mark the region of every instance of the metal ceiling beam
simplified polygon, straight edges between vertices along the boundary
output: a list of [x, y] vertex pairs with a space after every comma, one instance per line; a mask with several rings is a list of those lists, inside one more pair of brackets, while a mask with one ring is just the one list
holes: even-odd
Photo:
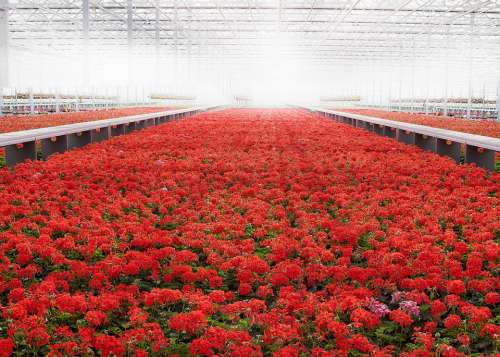
[[[392, 12], [395, 10], [391, 7], [365, 7], [354, 8], [353, 12]], [[415, 11], [421, 13], [461, 13], [462, 11], [457, 9], [453, 10], [450, 10], [446, 8], [434, 8], [430, 9], [422, 9]], [[195, 11], [200, 10], [214, 10], [218, 11], [216, 6], [179, 6], [178, 10], [191, 10]], [[322, 12], [331, 11], [344, 11], [346, 7], [336, 6], [328, 7], [322, 6], [320, 7], [314, 7], [312, 11]], [[311, 6], [288, 6], [284, 9], [287, 11], [311, 11]], [[64, 6], [45, 6], [49, 9], [56, 10], [73, 10], [78, 11], [80, 7]], [[221, 6], [220, 8], [224, 10], [248, 10], [248, 6], [231, 6]], [[21, 5], [16, 8], [19, 10], [35, 10], [39, 7]], [[259, 5], [258, 10], [276, 10], [276, 6]], [[123, 6], [115, 6], [103, 5], [101, 8], [111, 10], [123, 9]], [[139, 5], [135, 7], [137, 11], [142, 10], [150, 10], [154, 8], [154, 6], [141, 6]], [[500, 14], [500, 10], [490, 10], [484, 14]], [[172, 9], [172, 6], [161, 6], [158, 8], [166, 10]], [[399, 12], [415, 12], [411, 9], [403, 9]]]
[[[439, 50], [446, 44], [448, 29], [452, 40], [458, 45], [449, 50], [452, 61], [465, 62], [458, 46], [468, 37], [468, 22], [470, 14], [476, 14], [474, 56], [485, 58], [489, 64], [500, 59], [500, 4], [487, 0], [455, 0], [451, 3], [440, 0], [346, 0], [335, 2], [312, 0], [247, 0], [242, 2], [215, 0], [133, 0], [133, 19], [129, 18], [129, 0], [46, 0], [39, 2], [28, 0], [18, 0], [18, 6], [12, 13], [10, 21], [12, 45], [23, 47], [29, 46], [38, 50], [44, 49], [77, 55], [87, 51], [80, 41], [71, 40], [85, 37], [84, 32], [78, 28], [81, 22], [81, 8], [75, 5], [85, 1], [89, 2], [92, 17], [89, 38], [94, 53], [102, 53], [129, 44], [132, 35], [134, 44], [141, 53], [150, 53], [152, 57], [160, 48], [163, 56], [172, 55], [176, 48], [179, 56], [187, 56], [198, 62], [211, 57], [216, 62], [223, 58], [226, 52], [239, 53], [243, 62], [247, 53], [257, 53], [269, 50], [268, 41], [276, 38], [276, 33], [282, 32], [288, 39], [288, 48], [283, 51], [289, 55], [315, 58], [315, 52], [333, 55], [337, 51], [342, 51], [342, 56], [356, 60], [362, 55], [388, 61], [395, 57], [400, 44], [415, 36], [415, 57], [435, 56], [439, 60], [443, 57]], [[406, 58], [411, 56], [411, 47], [403, 46], [401, 55]], [[477, 66], [486, 71], [486, 64], [478, 61]], [[430, 41], [433, 46], [427, 48], [424, 44]]]

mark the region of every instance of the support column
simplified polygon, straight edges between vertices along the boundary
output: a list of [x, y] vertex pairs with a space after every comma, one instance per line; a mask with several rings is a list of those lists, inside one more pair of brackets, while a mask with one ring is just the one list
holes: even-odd
[[474, 26], [475, 14], [471, 13], [470, 27], [469, 38], [469, 51], [468, 55], [469, 57], [468, 66], [469, 64], [468, 73], [468, 94], [467, 111], [466, 115], [467, 119], [471, 119], [472, 100], [473, 90], [472, 86], [473, 70], [473, 42], [474, 38], [473, 34], [474, 30]]
[[174, 58], [173, 79], [174, 87], [173, 92], [175, 93], [179, 90], [178, 85], [178, 78], [179, 80], [178, 73], [179, 70], [178, 65], [178, 54], [179, 56], [178, 45], [178, 2], [177, 0], [173, 0], [174, 12], [173, 17], [174, 15], [173, 23], [174, 29]]
[[160, 15], [159, 0], [155, 0], [155, 65], [156, 69], [155, 84], [155, 91], [158, 91], [159, 84], [161, 83], [161, 77], [160, 73], [164, 73], [163, 72], [160, 67]]
[[372, 86], [371, 105], [372, 107], [376, 107], [376, 81], [375, 72], [376, 74], [374, 59], [371, 63], [371, 75], [373, 76], [372, 79]]
[[[424, 110], [426, 115], [430, 114], [429, 113], [429, 104], [430, 84], [430, 70], [431, 68], [429, 55], [427, 55], [426, 58], [426, 85], [425, 102], [425, 106]], [[428, 32], [427, 35], [427, 50], [429, 50], [430, 46], [430, 32]]]
[[403, 59], [402, 58], [402, 45], [400, 45], [399, 58], [399, 84], [398, 103], [398, 111], [401, 112], [402, 110], [402, 88], [403, 84], [402, 75], [403, 74], [402, 63]]
[[127, 0], [127, 39], [128, 61], [128, 70], [127, 74], [128, 84], [127, 82], [129, 88], [132, 84], [133, 62], [133, 24], [133, 0]]
[[415, 103], [415, 53], [415, 38], [413, 35], [412, 42], [412, 52], [411, 73], [411, 92], [410, 105], [410, 109], [411, 113], [415, 113], [415, 107], [414, 109]]
[[89, 81], [90, 72], [89, 57], [90, 30], [90, 9], [89, 0], [82, 0], [82, 26], [83, 48], [83, 84], [87, 85]]
[[450, 38], [450, 24], [449, 26], [448, 24], [446, 33], [445, 50], [444, 56], [445, 58], [444, 64], [445, 78], [444, 92], [443, 105], [443, 116], [448, 116], [448, 90], [449, 72], [448, 68], [449, 64], [448, 61], [449, 49], [448, 49]]
[[35, 113], [34, 96], [33, 91], [31, 88], [29, 94], [29, 98], [30, 114], [32, 115], [36, 114]]
[[497, 117], [497, 121], [500, 121], [500, 78], [497, 85], [497, 96], [496, 105]]
[[3, 89], [9, 85], [9, 35], [8, 20], [9, 16], [8, 9], [9, 5], [8, 0], [0, 0], [0, 116], [2, 115], [3, 107]]
[[58, 92], [56, 92], [55, 97], [55, 111], [56, 113], [60, 113], [60, 96]]

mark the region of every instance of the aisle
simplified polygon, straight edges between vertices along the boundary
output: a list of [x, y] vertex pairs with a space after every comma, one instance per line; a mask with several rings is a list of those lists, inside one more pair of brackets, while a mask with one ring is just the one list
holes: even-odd
[[494, 271], [499, 249], [499, 174], [486, 177], [484, 171], [471, 167], [459, 167], [451, 161], [383, 137], [295, 109], [233, 109], [206, 113], [51, 157], [48, 161], [17, 165], [15, 172], [0, 169], [0, 289], [5, 320], [0, 321], [0, 347], [28, 346], [41, 355], [53, 351], [82, 354], [89, 348], [106, 354], [139, 356], [154, 352], [163, 355], [298, 356], [331, 356], [336, 351], [399, 353], [441, 342], [435, 332], [444, 337], [466, 329], [477, 332], [474, 343], [484, 343], [493, 350], [492, 334], [499, 332], [493, 323], [494, 304], [499, 302]]

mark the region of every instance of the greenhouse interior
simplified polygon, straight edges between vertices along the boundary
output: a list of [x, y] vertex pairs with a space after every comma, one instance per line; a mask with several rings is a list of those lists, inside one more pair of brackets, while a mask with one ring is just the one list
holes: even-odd
[[499, 356], [500, 345], [500, 0], [0, 0], [0, 356], [223, 357]]

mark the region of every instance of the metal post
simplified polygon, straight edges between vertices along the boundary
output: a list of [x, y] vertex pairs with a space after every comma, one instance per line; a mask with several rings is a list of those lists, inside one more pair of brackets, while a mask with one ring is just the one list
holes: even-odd
[[130, 86], [132, 81], [133, 63], [132, 64], [133, 46], [133, 0], [127, 0], [127, 39], [128, 61], [128, 71], [127, 75], [128, 81], [128, 86]]
[[60, 98], [59, 91], [56, 91], [55, 98], [55, 111], [56, 113], [60, 113]]
[[174, 71], [173, 75], [174, 87], [174, 91], [175, 93], [177, 89], [178, 75], [178, 24], [178, 2], [177, 0], [173, 0], [174, 10], [174, 64]]
[[[431, 69], [429, 55], [427, 55], [426, 58], [426, 84], [425, 105], [425, 114], [428, 115], [429, 113], [429, 102], [430, 82], [430, 67]], [[427, 50], [430, 46], [430, 34], [428, 31], [427, 38]]]
[[160, 17], [159, 0], [155, 0], [155, 65], [156, 69], [155, 82], [155, 91], [156, 89], [157, 91], [161, 75], [160, 77]]
[[384, 81], [380, 80], [379, 85], [379, 105], [382, 110], [383, 107], [383, 82]]
[[471, 119], [472, 97], [472, 91], [473, 91], [472, 87], [473, 57], [473, 43], [474, 35], [473, 37], [474, 28], [474, 24], [475, 14], [473, 13], [469, 16], [471, 16], [470, 24], [469, 41], [469, 59], [468, 82], [468, 91], [467, 114], [467, 119]]
[[189, 14], [188, 29], [187, 28], [188, 38], [188, 81], [191, 86], [192, 78], [192, 72], [191, 74], [192, 68], [192, 49], [191, 30], [192, 13], [190, 10]]
[[483, 83], [482, 94], [482, 98], [481, 108], [479, 112], [478, 111], [478, 116], [482, 119], [483, 119], [488, 116], [485, 116], [486, 112], [486, 83]]
[[373, 59], [371, 67], [372, 82], [372, 106], [376, 107], [377, 100], [376, 99], [376, 79], [375, 72], [376, 74], [375, 63]]
[[89, 0], [82, 0], [82, 24], [83, 46], [83, 62], [84, 60], [83, 67], [83, 84], [87, 85], [89, 81], [90, 70], [89, 61], [90, 25], [90, 7]]
[[2, 115], [3, 107], [3, 88], [8, 86], [9, 82], [9, 33], [8, 22], [9, 14], [8, 12], [9, 4], [8, 0], [0, 0], [0, 115]]
[[80, 111], [80, 94], [79, 96], [78, 91], [75, 90], [76, 103], [75, 106], [75, 111]]
[[401, 111], [402, 109], [402, 71], [403, 73], [402, 66], [402, 45], [400, 45], [399, 58], [399, 88], [398, 107], [398, 111]]
[[411, 101], [410, 105], [410, 109], [412, 113], [414, 112], [415, 98], [415, 37], [413, 37], [412, 40], [412, 52], [411, 73], [411, 96], [410, 101]]
[[30, 114], [35, 114], [35, 110], [34, 99], [33, 89], [30, 89], [29, 94], [29, 98]]
[[389, 82], [388, 95], [387, 105], [386, 106], [388, 111], [392, 110], [392, 104], [391, 99], [392, 101], [392, 87], [393, 83], [392, 72], [392, 68], [391, 71], [391, 77]]
[[445, 49], [445, 53], [444, 55], [445, 59], [444, 63], [445, 71], [445, 86], [444, 90], [443, 107], [443, 116], [448, 116], [448, 87], [449, 75], [448, 64], [449, 66], [448, 59], [449, 52], [450, 30], [450, 25], [448, 25], [447, 28], [446, 34]]
[[497, 121], [500, 121], [500, 78], [497, 85], [497, 98], [496, 103], [497, 117]]

